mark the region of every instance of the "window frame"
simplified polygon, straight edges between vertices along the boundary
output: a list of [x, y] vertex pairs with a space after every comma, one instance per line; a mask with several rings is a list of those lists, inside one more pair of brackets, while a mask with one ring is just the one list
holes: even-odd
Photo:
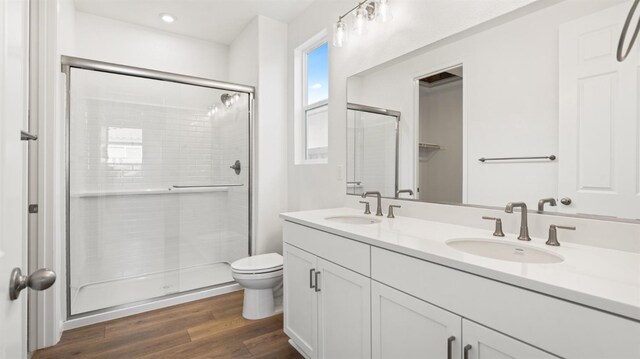
[[[329, 88], [327, 88], [327, 99], [308, 104], [308, 79], [307, 75], [308, 63], [308, 55], [312, 52], [327, 43], [328, 51], [327, 68], [330, 68], [329, 58], [330, 44], [327, 31], [323, 30], [299, 46], [295, 51], [294, 65], [296, 68], [295, 72], [296, 76], [294, 87], [294, 114], [295, 152], [294, 156], [296, 165], [312, 164], [327, 164], [329, 160], [329, 153], [325, 158], [313, 159], [308, 159], [307, 136], [307, 116], [308, 112], [326, 106], [328, 114], [329, 108]], [[327, 78], [327, 87], [329, 87], [329, 78]], [[327, 151], [330, 146], [327, 142]], [[327, 128], [330, 123], [327, 122]]]

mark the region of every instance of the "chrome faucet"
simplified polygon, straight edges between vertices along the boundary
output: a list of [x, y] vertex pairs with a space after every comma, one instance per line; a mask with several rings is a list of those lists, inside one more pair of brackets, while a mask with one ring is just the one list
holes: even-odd
[[544, 207], [546, 203], [549, 203], [550, 206], [557, 206], [557, 204], [556, 199], [552, 198], [543, 198], [538, 201], [538, 210], [539, 212], [543, 212], [544, 211]]
[[399, 198], [399, 195], [402, 193], [407, 193], [411, 196], [415, 195], [412, 189], [402, 189], [397, 191], [396, 192], [395, 198]]
[[531, 239], [528, 231], [527, 208], [526, 203], [522, 202], [509, 202], [505, 208], [505, 213], [513, 213], [513, 207], [521, 207], [521, 222], [520, 233], [517, 240], [530, 241]]
[[367, 191], [362, 194], [362, 198], [365, 198], [369, 196], [373, 195], [377, 197], [377, 205], [376, 216], [383, 216], [381, 198], [381, 193], [378, 191]]

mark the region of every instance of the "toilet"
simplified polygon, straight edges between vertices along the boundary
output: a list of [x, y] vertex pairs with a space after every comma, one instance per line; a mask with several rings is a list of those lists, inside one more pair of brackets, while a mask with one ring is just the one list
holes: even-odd
[[236, 261], [231, 264], [232, 276], [236, 282], [240, 284], [244, 289], [243, 317], [252, 320], [264, 318], [275, 314], [274, 293], [274, 289], [281, 287], [283, 276], [283, 257], [277, 253], [270, 253], [244, 258]]

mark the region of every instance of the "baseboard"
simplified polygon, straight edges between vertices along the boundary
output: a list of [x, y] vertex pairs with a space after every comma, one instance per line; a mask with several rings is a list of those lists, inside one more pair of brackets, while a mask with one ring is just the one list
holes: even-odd
[[306, 359], [310, 359], [310, 357], [302, 350], [301, 349], [292, 339], [289, 339], [289, 344]]

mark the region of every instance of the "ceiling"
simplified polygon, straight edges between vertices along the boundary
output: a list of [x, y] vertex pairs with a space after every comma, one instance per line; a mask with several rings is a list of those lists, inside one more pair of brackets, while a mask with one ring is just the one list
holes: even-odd
[[[282, 22], [288, 23], [306, 9], [315, 0], [74, 0], [76, 9], [80, 11], [148, 27], [162, 30], [223, 44], [230, 44], [251, 20], [259, 14]], [[176, 22], [169, 24], [165, 23], [159, 18], [159, 13], [168, 13], [176, 17]]]

